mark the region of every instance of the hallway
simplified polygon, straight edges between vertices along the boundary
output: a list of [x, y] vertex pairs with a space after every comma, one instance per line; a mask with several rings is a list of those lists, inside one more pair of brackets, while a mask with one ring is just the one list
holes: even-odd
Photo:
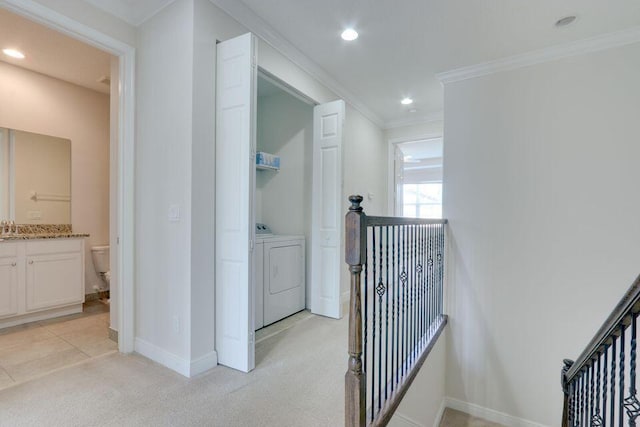
[[256, 346], [257, 367], [249, 375], [220, 366], [202, 375], [188, 379], [140, 356], [114, 353], [86, 361], [44, 377], [5, 389], [0, 391], [0, 426], [204, 426], [338, 426], [343, 424], [343, 381], [346, 359], [345, 350], [347, 323], [346, 317], [339, 321], [311, 315], [276, 335], [259, 342]]

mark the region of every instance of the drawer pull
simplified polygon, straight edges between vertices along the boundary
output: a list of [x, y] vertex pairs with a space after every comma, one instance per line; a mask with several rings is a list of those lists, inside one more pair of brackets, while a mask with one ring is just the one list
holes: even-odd
[[30, 265], [34, 263], [33, 259], [32, 261], [31, 259], [28, 263], [29, 265], [30, 263]]
[[13, 267], [14, 267], [18, 264], [15, 262], [14, 262], [10, 265]]

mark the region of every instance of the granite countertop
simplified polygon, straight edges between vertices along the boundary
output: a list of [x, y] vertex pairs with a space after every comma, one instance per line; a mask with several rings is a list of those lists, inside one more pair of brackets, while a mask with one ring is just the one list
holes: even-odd
[[83, 233], [30, 233], [28, 234], [0, 235], [0, 242], [5, 241], [27, 240], [42, 239], [53, 239], [76, 238], [80, 238], [89, 237], [89, 234]]
[[89, 234], [83, 233], [74, 233], [70, 224], [18, 224], [19, 234], [14, 234], [0, 235], [0, 242], [5, 241], [27, 240], [42, 239], [51, 239], [80, 238], [89, 237]]

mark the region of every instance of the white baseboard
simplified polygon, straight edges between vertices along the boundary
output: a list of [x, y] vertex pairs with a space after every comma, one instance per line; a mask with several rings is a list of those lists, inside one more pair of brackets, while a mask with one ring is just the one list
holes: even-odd
[[507, 427], [548, 427], [541, 424], [513, 416], [481, 406], [456, 399], [448, 397], [445, 400], [447, 409], [448, 408], [454, 409], [485, 420], [501, 424]]
[[439, 427], [443, 417], [446, 408], [447, 398], [443, 398], [443, 399], [439, 410], [434, 421], [433, 427]]
[[218, 362], [217, 355], [217, 351], [213, 351], [195, 360], [191, 361], [190, 366], [190, 376], [192, 377], [199, 374], [207, 371], [217, 366]]
[[140, 338], [135, 338], [135, 352], [156, 362], [168, 368], [173, 370], [186, 377], [189, 377], [190, 365], [188, 361], [179, 357], [178, 356]]
[[188, 378], [197, 375], [217, 366], [217, 352], [213, 351], [195, 360], [191, 361], [184, 359], [153, 344], [139, 338], [135, 338], [135, 351], [141, 355], [150, 359]]

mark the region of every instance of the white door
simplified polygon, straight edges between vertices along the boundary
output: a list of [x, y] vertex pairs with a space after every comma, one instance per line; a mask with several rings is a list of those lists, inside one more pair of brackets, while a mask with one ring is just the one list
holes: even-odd
[[394, 154], [395, 152], [394, 165], [394, 176], [395, 212], [395, 216], [403, 216], [403, 194], [404, 172], [404, 155], [401, 149], [395, 144]]
[[341, 318], [340, 289], [340, 269], [342, 265], [340, 254], [340, 243], [343, 212], [341, 212], [342, 184], [342, 149], [345, 101], [339, 100], [314, 107], [312, 208], [311, 277], [311, 311], [316, 314], [337, 318]]
[[255, 228], [253, 214], [253, 195], [255, 184], [256, 64], [255, 40], [252, 34], [245, 35], [217, 44], [216, 147], [216, 346], [219, 363], [246, 372], [252, 370], [255, 364], [254, 319], [253, 265], [252, 256]]

